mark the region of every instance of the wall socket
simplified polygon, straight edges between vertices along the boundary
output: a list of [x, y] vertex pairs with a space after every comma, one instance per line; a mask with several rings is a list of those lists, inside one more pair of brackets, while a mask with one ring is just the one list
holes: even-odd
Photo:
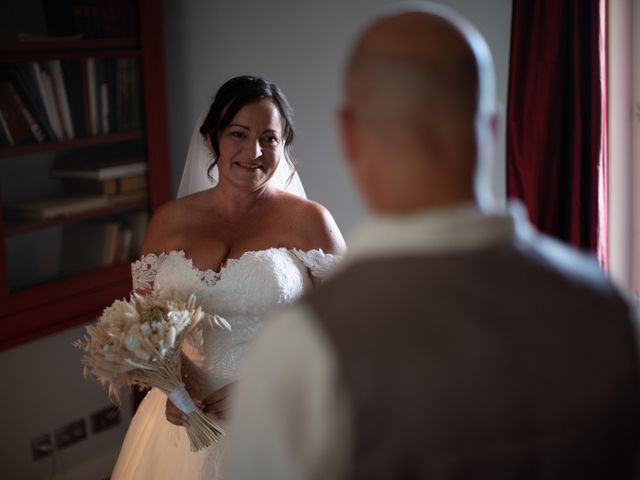
[[121, 422], [120, 411], [116, 406], [111, 405], [91, 414], [91, 419], [92, 433], [97, 433], [117, 425]]
[[86, 425], [84, 419], [78, 419], [54, 431], [55, 445], [56, 449], [64, 448], [86, 438]]
[[32, 455], [34, 460], [38, 460], [44, 457], [51, 455], [54, 449], [53, 446], [53, 442], [50, 434], [47, 433], [42, 435], [35, 437], [31, 439], [31, 445]]
[[[54, 430], [53, 435], [53, 439], [50, 433], [39, 435], [31, 439], [31, 448], [33, 460], [36, 460], [51, 455], [55, 449], [61, 449], [83, 440], [87, 437], [87, 429], [85, 419], [81, 418], [65, 425]], [[116, 406], [111, 405], [94, 412], [90, 415], [92, 434], [98, 433], [115, 426], [121, 423], [121, 418], [120, 411]]]

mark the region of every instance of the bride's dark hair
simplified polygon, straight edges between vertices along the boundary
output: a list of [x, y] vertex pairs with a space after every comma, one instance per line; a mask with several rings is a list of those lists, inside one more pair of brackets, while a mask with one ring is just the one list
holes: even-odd
[[220, 154], [218, 136], [231, 122], [240, 109], [250, 103], [263, 99], [271, 99], [278, 109], [284, 124], [283, 133], [285, 158], [295, 173], [295, 160], [292, 153], [292, 145], [295, 135], [293, 127], [293, 111], [284, 94], [276, 85], [262, 78], [253, 76], [238, 76], [229, 80], [220, 87], [216, 94], [205, 119], [199, 130], [205, 139], [209, 138], [213, 149], [214, 157], [212, 165], [207, 169], [210, 177], [211, 171], [217, 163]]

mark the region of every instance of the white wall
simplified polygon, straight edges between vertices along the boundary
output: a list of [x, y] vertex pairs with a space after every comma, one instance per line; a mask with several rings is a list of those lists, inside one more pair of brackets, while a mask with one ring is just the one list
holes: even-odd
[[[0, 353], [0, 377], [2, 381], [0, 452], [1, 478], [31, 480], [46, 478], [72, 480], [101, 480], [109, 476], [123, 439], [130, 414], [128, 396], [123, 397], [122, 420], [120, 425], [95, 434], [91, 433], [90, 414], [111, 405], [106, 392], [93, 380], [84, 380], [80, 362], [81, 352], [70, 344], [84, 334], [84, 327], [77, 327]], [[30, 439], [49, 432], [84, 417], [87, 428], [87, 439], [55, 452], [55, 457], [50, 456], [33, 461], [31, 454]]]
[[[166, 58], [169, 99], [171, 152], [174, 188], [177, 189], [188, 142], [197, 115], [209, 106], [209, 100], [222, 83], [233, 76], [247, 74], [263, 76], [277, 83], [285, 92], [295, 111], [298, 136], [294, 149], [299, 161], [299, 170], [309, 196], [330, 209], [344, 233], [363, 218], [364, 212], [342, 160], [335, 122], [335, 112], [341, 100], [341, 70], [351, 43], [362, 27], [387, 0], [328, 0], [318, 1], [274, 0], [267, 2], [240, 0], [229, 2], [203, 0], [165, 1]], [[474, 22], [486, 37], [495, 57], [499, 96], [502, 106], [506, 105], [511, 19], [511, 0], [442, 0]], [[505, 171], [504, 127], [500, 126], [494, 183], [497, 192], [504, 197]]]

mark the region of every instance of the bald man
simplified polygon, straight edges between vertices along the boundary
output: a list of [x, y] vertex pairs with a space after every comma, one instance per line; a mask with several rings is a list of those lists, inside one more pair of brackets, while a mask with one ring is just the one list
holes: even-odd
[[354, 233], [342, 265], [324, 285], [297, 305], [276, 313], [249, 355], [233, 407], [225, 479], [547, 479], [634, 479], [640, 432], [640, 388], [633, 308], [602, 275], [595, 262], [536, 232], [527, 222], [523, 209], [513, 205], [508, 213], [495, 213], [488, 185], [495, 116], [495, 94], [490, 52], [478, 31], [454, 13], [426, 3], [389, 9], [364, 32], [354, 48], [346, 74], [346, 96], [340, 119], [346, 155], [356, 182], [374, 218]]

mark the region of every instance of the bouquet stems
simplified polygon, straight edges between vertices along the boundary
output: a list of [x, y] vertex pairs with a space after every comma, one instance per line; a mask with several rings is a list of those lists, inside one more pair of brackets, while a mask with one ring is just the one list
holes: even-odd
[[[187, 416], [188, 424], [185, 428], [190, 440], [191, 451], [196, 452], [213, 444], [221, 437], [225, 434], [224, 430], [216, 424], [200, 410], [194, 406], [190, 396], [186, 406], [176, 404]], [[184, 389], [184, 385], [181, 380], [179, 371], [170, 369], [165, 367], [159, 370], [149, 371], [145, 372], [145, 381], [152, 386], [159, 389], [173, 400], [172, 396], [178, 391]]]

